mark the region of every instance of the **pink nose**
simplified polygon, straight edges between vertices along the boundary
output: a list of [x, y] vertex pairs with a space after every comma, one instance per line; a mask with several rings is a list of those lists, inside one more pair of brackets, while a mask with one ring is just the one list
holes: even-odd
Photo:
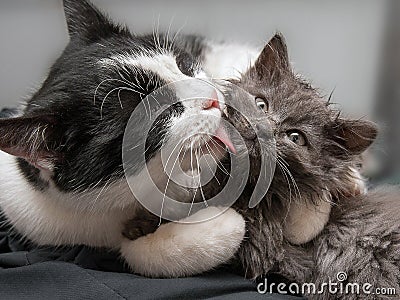
[[213, 108], [221, 109], [219, 104], [217, 92], [214, 90], [212, 95], [211, 98], [211, 99], [205, 101], [203, 105], [203, 109], [206, 110]]
[[206, 100], [203, 105], [203, 109], [206, 110], [213, 108], [221, 109], [220, 108], [220, 106], [218, 101], [216, 100]]

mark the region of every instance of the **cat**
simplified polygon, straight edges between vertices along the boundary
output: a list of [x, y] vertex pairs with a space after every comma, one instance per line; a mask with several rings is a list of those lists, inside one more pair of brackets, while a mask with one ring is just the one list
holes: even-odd
[[[373, 143], [378, 133], [377, 126], [370, 121], [345, 119], [305, 81], [293, 73], [290, 67], [287, 48], [282, 35], [278, 34], [271, 39], [252, 67], [233, 83], [253, 95], [251, 99], [244, 93], [225, 97], [229, 109], [229, 101], [242, 101], [247, 110], [246, 114], [255, 116], [253, 120], [247, 120], [233, 111], [226, 116], [238, 130], [245, 133], [251, 124], [253, 129], [257, 123], [272, 126], [276, 140], [277, 161], [278, 167], [266, 196], [255, 208], [248, 208], [249, 194], [245, 194], [232, 206], [246, 219], [247, 235], [237, 254], [237, 263], [247, 278], [257, 278], [266, 274], [278, 274], [298, 283], [314, 283], [319, 288], [331, 280], [338, 283], [337, 274], [344, 272], [346, 277], [344, 283], [371, 284], [373, 288], [393, 288], [400, 292], [400, 189], [396, 187], [379, 187], [367, 192], [364, 181], [359, 175], [360, 155]], [[322, 294], [303, 292], [312, 299], [358, 299], [359, 294], [329, 294], [327, 287]], [[257, 149], [258, 145], [255, 139], [247, 139], [247, 144], [255, 150], [249, 152], [253, 161], [259, 161], [262, 154]], [[250, 182], [246, 190], [250, 193], [254, 183]], [[254, 167], [253, 178], [261, 171]], [[249, 134], [243, 134], [244, 139]]]
[[[47, 78], [41, 87], [17, 114], [0, 120], [0, 187], [1, 191], [0, 208], [10, 225], [25, 238], [38, 245], [64, 246], [81, 244], [93, 247], [107, 247], [118, 251], [134, 272], [152, 277], [166, 277], [187, 276], [209, 270], [233, 257], [243, 239], [245, 228], [244, 219], [232, 209], [224, 207], [206, 207], [178, 223], [162, 224], [155, 233], [133, 241], [123, 236], [124, 224], [129, 220], [142, 217], [147, 213], [132, 193], [124, 174], [122, 157], [124, 133], [134, 109], [143, 104], [144, 98], [156, 90], [173, 82], [192, 79], [208, 80], [195, 58], [164, 34], [134, 35], [125, 27], [116, 25], [88, 1], [63, 0], [70, 40], [65, 50], [52, 67]], [[211, 88], [207, 98], [174, 103], [162, 103], [168, 107], [155, 122], [146, 141], [146, 164], [152, 167], [151, 173], [158, 178], [157, 185], [165, 188], [164, 194], [172, 193], [183, 202], [189, 202], [194, 198], [192, 190], [170, 186], [160, 160], [161, 144], [173, 137], [186, 136], [188, 126], [179, 121], [189, 117], [194, 121], [190, 125], [191, 132], [199, 132], [203, 136], [193, 148], [222, 146], [223, 138], [217, 141], [211, 139], [218, 133], [225, 99]], [[133, 121], [135, 132], [141, 132], [148, 116], [142, 115]], [[133, 168], [130, 181], [136, 182], [145, 165], [138, 164]], [[178, 94], [188, 92], [178, 88], [167, 90], [171, 95], [170, 101], [180, 98]], [[224, 154], [209, 153], [218, 161]], [[181, 158], [188, 162], [192, 149]], [[206, 222], [195, 222], [201, 219], [211, 219]]]

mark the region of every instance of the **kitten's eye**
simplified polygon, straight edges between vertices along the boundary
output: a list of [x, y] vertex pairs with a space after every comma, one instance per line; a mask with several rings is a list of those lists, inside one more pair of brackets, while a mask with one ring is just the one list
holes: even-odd
[[291, 130], [293, 131], [288, 131], [286, 134], [289, 140], [299, 146], [305, 146], [308, 144], [305, 136], [302, 132], [295, 130]]
[[269, 108], [269, 104], [267, 100], [260, 97], [256, 97], [255, 99], [257, 107], [261, 110], [265, 111], [263, 112], [268, 112]]

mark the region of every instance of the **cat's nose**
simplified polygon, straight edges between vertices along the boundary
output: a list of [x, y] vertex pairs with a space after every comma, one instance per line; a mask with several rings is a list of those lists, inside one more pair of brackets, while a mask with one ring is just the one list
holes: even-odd
[[203, 105], [203, 109], [206, 110], [213, 108], [221, 109], [219, 104], [217, 92], [214, 90], [209, 100], [204, 101]]
[[206, 100], [203, 104], [203, 109], [206, 110], [213, 108], [221, 109], [220, 108], [219, 101], [217, 100]]

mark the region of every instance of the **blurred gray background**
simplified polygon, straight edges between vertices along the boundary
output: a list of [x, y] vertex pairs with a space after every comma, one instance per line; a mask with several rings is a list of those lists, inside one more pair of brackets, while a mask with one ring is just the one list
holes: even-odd
[[[177, 1], [91, 0], [118, 22], [127, 23], [135, 33], [150, 32], [155, 25], [166, 31], [170, 26], [172, 32], [180, 29], [187, 33], [199, 33], [218, 40], [236, 41], [262, 47], [277, 29], [285, 35], [295, 70], [311, 80], [326, 96], [335, 88], [333, 102], [339, 103], [346, 115], [376, 120], [386, 129], [377, 148], [380, 169], [386, 174], [400, 170], [400, 164], [396, 154], [400, 152], [399, 139], [400, 92], [398, 85], [400, 78], [399, 66], [400, 46], [394, 40], [400, 41], [400, 28], [398, 18], [400, 11], [399, 0], [338, 0], [334, 1], [314, 0], [267, 0], [245, 1], [241, 0], [201, 1]], [[44, 79], [51, 64], [58, 56], [68, 41], [62, 8], [61, 0], [0, 0], [0, 106], [16, 106], [34, 91]]]

